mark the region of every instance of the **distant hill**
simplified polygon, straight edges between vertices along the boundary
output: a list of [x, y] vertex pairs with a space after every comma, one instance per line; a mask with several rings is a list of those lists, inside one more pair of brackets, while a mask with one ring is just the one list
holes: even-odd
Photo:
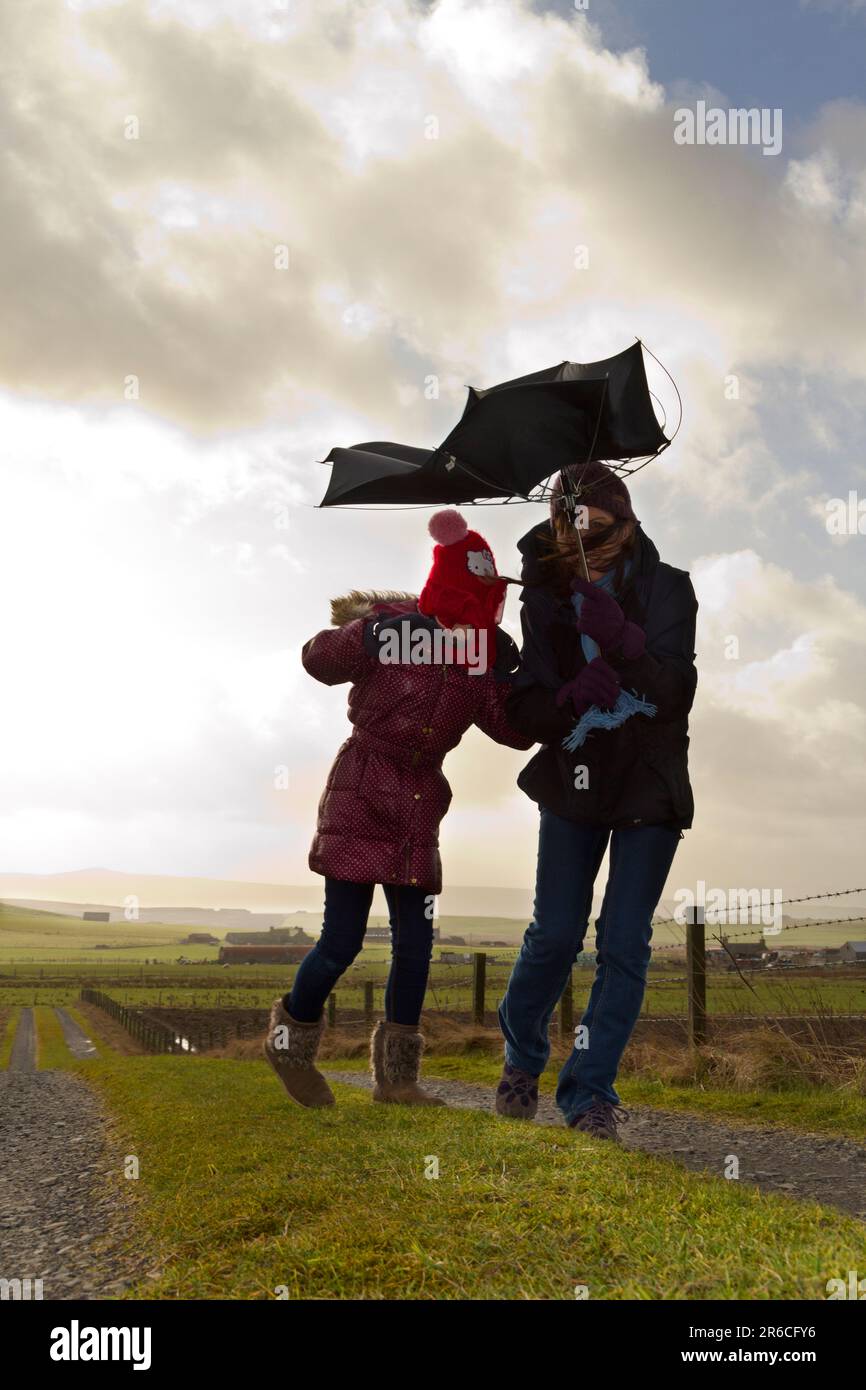
[[[303, 885], [273, 884], [178, 876], [142, 875], [96, 868], [55, 874], [0, 874], [0, 900], [78, 914], [84, 908], [98, 910], [122, 911], [125, 899], [132, 894], [139, 900], [139, 921], [172, 920], [198, 925], [224, 925], [235, 929], [243, 923], [228, 920], [228, 910], [257, 913], [253, 926], [268, 925], [257, 914], [266, 914], [278, 924], [288, 915], [299, 911], [320, 914], [323, 902], [323, 882], [320, 878]], [[439, 899], [439, 912], [449, 915], [529, 920], [532, 908], [532, 884], [524, 888], [448, 886]], [[379, 891], [372, 911], [380, 915], [385, 912], [384, 899]], [[222, 913], [218, 924], [209, 914], [215, 911]], [[205, 916], [193, 915], [197, 909]]]
[[[323, 880], [316, 878], [305, 884], [273, 884], [194, 877], [135, 874], [99, 868], [44, 875], [0, 874], [0, 901], [80, 917], [83, 909], [110, 911], [112, 923], [124, 921], [124, 900], [132, 894], [138, 898], [140, 923], [164, 922], [219, 930], [266, 929], [290, 918], [292, 925], [306, 926], [306, 915], [320, 919], [323, 903]], [[507, 920], [525, 927], [532, 915], [533, 884], [524, 888], [451, 885], [444, 889], [437, 904], [440, 917]], [[786, 928], [812, 917], [834, 917], [844, 915], [831, 899], [814, 904], [824, 911], [784, 917]], [[373, 902], [373, 916], [386, 916], [386, 906], [380, 889]], [[682, 940], [685, 928], [675, 925], [663, 934], [666, 940]], [[673, 917], [675, 904], [664, 899], [657, 912], [660, 917]], [[864, 934], [854, 923], [840, 929], [853, 939]], [[600, 893], [595, 899], [593, 914], [600, 910]], [[320, 922], [314, 920], [312, 930], [317, 934]], [[484, 934], [493, 933], [492, 921]]]
[[[135, 919], [127, 918], [123, 906], [90, 901], [82, 903], [60, 901], [21, 899], [5, 897], [1, 900], [13, 907], [30, 910], [34, 916], [41, 914], [63, 915], [79, 921], [84, 911], [108, 912], [111, 923], [162, 923], [195, 926], [206, 926], [233, 931], [246, 929], [260, 931], [282, 926], [290, 915], [284, 912], [270, 913], [254, 913], [242, 908], [215, 909], [174, 906], [140, 908]], [[297, 924], [293, 915], [290, 925]]]

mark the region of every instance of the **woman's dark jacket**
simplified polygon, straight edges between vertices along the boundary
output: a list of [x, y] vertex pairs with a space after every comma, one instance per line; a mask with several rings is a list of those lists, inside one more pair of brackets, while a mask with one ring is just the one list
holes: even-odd
[[522, 666], [506, 705], [511, 725], [544, 745], [521, 772], [517, 783], [534, 802], [569, 820], [616, 828], [663, 823], [683, 830], [692, 824], [694, 805], [688, 772], [688, 716], [696, 690], [695, 643], [697, 600], [688, 574], [661, 562], [653, 542], [638, 527], [631, 573], [618, 599], [627, 618], [645, 629], [647, 641], [644, 656], [629, 662], [616, 652], [602, 655], [618, 672], [622, 686], [658, 706], [654, 719], [636, 713], [617, 729], [595, 729], [575, 752], [564, 751], [561, 743], [577, 721], [571, 701], [558, 708], [555, 693], [586, 664], [570, 598], [558, 595], [550, 580], [550, 566], [540, 562], [549, 551], [551, 528], [547, 521], [531, 530], [518, 544], [523, 557]]

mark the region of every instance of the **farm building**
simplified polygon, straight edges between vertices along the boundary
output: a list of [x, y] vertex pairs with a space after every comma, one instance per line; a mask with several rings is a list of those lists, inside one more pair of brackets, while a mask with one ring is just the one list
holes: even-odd
[[224, 945], [219, 949], [219, 964], [291, 964], [301, 962], [313, 947], [309, 945], [288, 945], [284, 944], [264, 945], [249, 944], [251, 945]]
[[299, 927], [288, 928], [271, 926], [268, 931], [261, 931], [249, 930], [227, 932], [225, 938], [226, 943], [233, 945], [259, 945], [266, 946], [296, 944], [314, 944], [314, 938], [306, 933]]
[[866, 941], [850, 941], [843, 944], [839, 949], [839, 957], [842, 962], [862, 965], [866, 965]]
[[209, 933], [190, 933], [187, 937], [182, 939], [180, 944], [219, 944], [219, 938]]
[[110, 911], [94, 910], [87, 910], [82, 913], [82, 920], [87, 921], [110, 922]]
[[737, 965], [741, 968], [761, 968], [774, 953], [769, 952], [763, 941], [754, 942], [730, 941], [723, 937], [723, 954], [728, 963], [728, 969], [734, 969]]

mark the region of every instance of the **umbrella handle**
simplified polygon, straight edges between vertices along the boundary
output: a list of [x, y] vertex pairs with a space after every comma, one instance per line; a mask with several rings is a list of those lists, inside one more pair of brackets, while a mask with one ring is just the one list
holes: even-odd
[[590, 582], [590, 578], [589, 571], [579, 527], [575, 526], [574, 530], [577, 541], [579, 562], [582, 576], [585, 581]]

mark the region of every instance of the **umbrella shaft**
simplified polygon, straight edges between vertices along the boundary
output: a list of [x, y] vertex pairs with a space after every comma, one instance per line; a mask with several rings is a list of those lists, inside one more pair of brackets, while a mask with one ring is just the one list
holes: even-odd
[[586, 581], [590, 580], [589, 571], [579, 526], [575, 526], [574, 529], [577, 540], [579, 560], [582, 576]]

